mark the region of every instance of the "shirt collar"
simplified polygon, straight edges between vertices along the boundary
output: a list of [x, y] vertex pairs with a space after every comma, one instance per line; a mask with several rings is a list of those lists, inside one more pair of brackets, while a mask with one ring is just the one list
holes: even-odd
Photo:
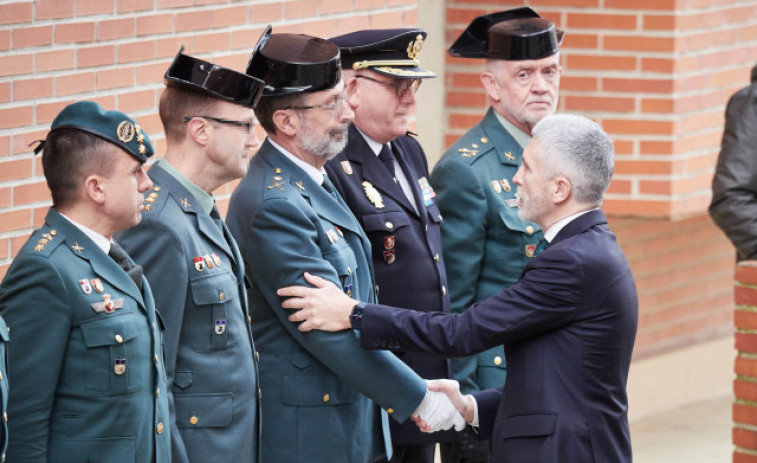
[[110, 249], [110, 242], [107, 238], [91, 229], [73, 220], [61, 212], [60, 215], [70, 222], [89, 238], [91, 240], [106, 254], [108, 254]]
[[531, 139], [530, 135], [524, 132], [495, 111], [494, 112], [495, 116], [500, 123], [510, 134], [520, 146], [524, 149], [529, 143]]
[[356, 130], [361, 134], [372, 151], [378, 157], [383, 146], [382, 144], [374, 140], [368, 136], [355, 126]]
[[275, 142], [268, 136], [268, 141], [287, 158], [307, 173], [318, 185], [322, 185], [326, 172], [324, 168], [322, 167], [318, 169], [297, 157], [293, 154]]
[[544, 238], [546, 241], [551, 243], [557, 234], [568, 224], [575, 219], [589, 212], [600, 209], [597, 207], [591, 209], [582, 211], [569, 216], [562, 219], [557, 222], [550, 227], [544, 233]]
[[187, 178], [173, 166], [163, 157], [154, 163], [157, 164], [178, 181], [183, 186], [184, 186], [197, 201], [204, 212], [210, 214], [215, 202], [213, 196], [203, 190]]

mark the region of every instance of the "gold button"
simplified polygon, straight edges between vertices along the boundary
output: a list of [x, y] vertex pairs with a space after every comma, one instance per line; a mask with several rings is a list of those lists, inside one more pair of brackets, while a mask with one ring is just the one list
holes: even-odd
[[330, 400], [330, 396], [327, 392], [327, 394], [324, 394], [323, 398], [323, 402], [326, 403]]
[[260, 356], [259, 352], [256, 351], [256, 358], [257, 362], [260, 362]]
[[157, 425], [156, 430], [158, 434], [162, 434], [164, 430], [164, 424], [161, 422], [160, 421]]
[[376, 296], [378, 296], [379, 292], [379, 285], [377, 285], [376, 284], [375, 289]]
[[157, 352], [154, 357], [154, 360], [157, 365], [159, 362], [159, 358]]
[[251, 326], [252, 322], [251, 316], [246, 317], [248, 318], [248, 324], [250, 324]]
[[2, 373], [1, 371], [0, 373], [0, 380], [1, 382], [3, 378]]
[[3, 412], [3, 418], [6, 423], [8, 422], [8, 419], [7, 412]]
[[439, 262], [439, 256], [440, 255], [436, 254], [434, 256], [434, 262]]
[[385, 224], [386, 228], [389, 229], [393, 229], [394, 226], [392, 222], [391, 221], [387, 221]]
[[394, 413], [394, 409], [390, 408], [386, 409], [386, 411], [388, 414], [392, 414]]
[[526, 228], [526, 232], [530, 235], [534, 233], [534, 229], [533, 226], [529, 225]]
[[443, 285], [442, 288], [442, 292], [443, 296], [445, 296], [447, 291], [446, 288], [447, 287]]
[[157, 388], [156, 391], [156, 398], [159, 398], [160, 396], [160, 388]]
[[225, 299], [225, 293], [223, 292], [222, 291], [219, 295], [219, 300], [221, 300], [221, 301]]
[[193, 425], [197, 424], [198, 422], [198, 418], [196, 416], [192, 416], [190, 419], [190, 423]]
[[121, 343], [123, 342], [123, 339], [121, 335], [120, 334], [116, 334], [115, 337], [115, 341], [120, 344]]
[[503, 360], [502, 359], [500, 356], [495, 356], [495, 358], [493, 360], [494, 364], [497, 365], [501, 365]]
[[258, 397], [261, 398], [262, 398], [262, 390], [260, 387], [258, 390]]
[[154, 321], [152, 324], [152, 328], [155, 333], [156, 330], [156, 325]]
[[352, 271], [351, 267], [349, 266], [348, 265], [347, 270], [348, 275], [351, 275]]
[[425, 231], [428, 232], [428, 224], [426, 224], [425, 227]]

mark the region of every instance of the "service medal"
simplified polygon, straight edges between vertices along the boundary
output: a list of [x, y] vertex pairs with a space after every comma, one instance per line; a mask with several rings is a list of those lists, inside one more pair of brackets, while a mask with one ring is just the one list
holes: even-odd
[[91, 285], [94, 289], [96, 292], [101, 293], [104, 291], [104, 287], [100, 279], [96, 278], [91, 280]]
[[220, 335], [224, 333], [226, 328], [226, 320], [224, 319], [218, 319], [220, 320], [215, 320], [215, 334]]
[[82, 279], [77, 282], [79, 283], [80, 287], [85, 295], [88, 295], [92, 293], [92, 288], [88, 279]]
[[125, 373], [126, 369], [126, 359], [115, 359], [114, 362], [114, 371], [116, 375], [122, 375]]

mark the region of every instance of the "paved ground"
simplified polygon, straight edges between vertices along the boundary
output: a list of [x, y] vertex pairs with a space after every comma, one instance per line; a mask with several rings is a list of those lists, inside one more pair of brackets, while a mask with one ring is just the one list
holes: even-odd
[[692, 463], [727, 463], [732, 461], [731, 428], [731, 408], [733, 399], [731, 395], [695, 403], [632, 423], [631, 428], [632, 443], [635, 463], [677, 463], [681, 462]]

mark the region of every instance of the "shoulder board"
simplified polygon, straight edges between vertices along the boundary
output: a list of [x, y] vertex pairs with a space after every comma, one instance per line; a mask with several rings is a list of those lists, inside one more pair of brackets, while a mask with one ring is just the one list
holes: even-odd
[[56, 230], [45, 226], [32, 234], [28, 241], [26, 246], [30, 249], [30, 253], [46, 256], [46, 257], [51, 255], [54, 249], [64, 242], [64, 236]]
[[161, 209], [162, 204], [164, 204], [167, 193], [163, 191], [161, 185], [156, 184], [145, 194], [145, 198], [143, 203], [144, 207], [142, 212], [146, 215], [150, 215], [155, 213]]
[[288, 190], [291, 189], [289, 174], [281, 168], [275, 168], [269, 172], [266, 172], [264, 191], [264, 199], [279, 198], [284, 198], [288, 196]]

